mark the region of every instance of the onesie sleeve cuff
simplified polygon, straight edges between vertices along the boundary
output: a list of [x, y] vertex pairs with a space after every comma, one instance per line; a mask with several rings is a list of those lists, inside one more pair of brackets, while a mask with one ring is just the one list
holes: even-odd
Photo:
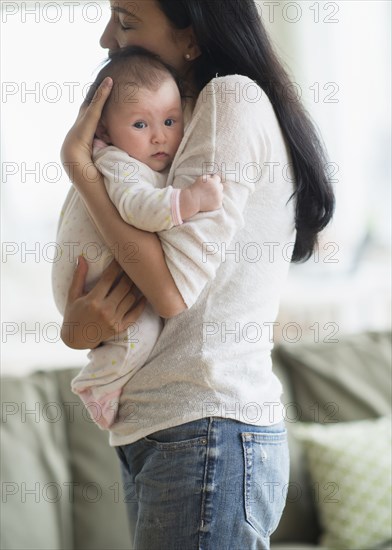
[[183, 221], [181, 217], [180, 206], [180, 195], [181, 189], [173, 189], [173, 191], [171, 197], [171, 211], [173, 223], [175, 226], [182, 225]]

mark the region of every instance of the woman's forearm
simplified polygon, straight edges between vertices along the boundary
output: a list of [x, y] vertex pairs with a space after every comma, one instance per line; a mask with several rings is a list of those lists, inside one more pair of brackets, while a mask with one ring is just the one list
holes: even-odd
[[105, 242], [122, 268], [146, 297], [160, 316], [166, 318], [173, 317], [185, 310], [186, 306], [167, 266], [162, 248], [159, 239], [155, 233], [151, 233], [140, 230], [124, 222], [108, 196], [104, 186], [103, 180], [100, 176], [100, 181], [95, 181], [91, 183], [82, 182], [78, 187], [80, 193], [93, 220], [102, 235]]

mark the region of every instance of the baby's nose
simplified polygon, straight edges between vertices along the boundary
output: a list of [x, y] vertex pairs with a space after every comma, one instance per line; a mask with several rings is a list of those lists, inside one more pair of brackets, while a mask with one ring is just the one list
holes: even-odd
[[166, 141], [166, 135], [162, 127], [157, 127], [153, 129], [152, 139], [154, 143], [162, 143]]

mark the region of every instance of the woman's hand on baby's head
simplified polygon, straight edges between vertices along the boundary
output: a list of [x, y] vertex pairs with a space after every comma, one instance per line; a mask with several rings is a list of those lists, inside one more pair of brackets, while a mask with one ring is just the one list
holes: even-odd
[[106, 101], [111, 93], [113, 82], [110, 78], [106, 78], [96, 91], [90, 104], [83, 103], [81, 107], [77, 118], [74, 124], [66, 136], [61, 151], [61, 161], [70, 179], [76, 186], [81, 185], [87, 181], [97, 181], [98, 172], [92, 163], [92, 146], [95, 133]]

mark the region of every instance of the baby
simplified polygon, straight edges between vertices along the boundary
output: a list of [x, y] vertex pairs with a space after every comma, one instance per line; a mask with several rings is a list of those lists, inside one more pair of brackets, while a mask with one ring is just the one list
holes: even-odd
[[[218, 176], [201, 176], [186, 189], [175, 189], [171, 186], [165, 186], [169, 169], [183, 136], [184, 126], [181, 94], [173, 70], [160, 61], [158, 57], [139, 47], [131, 47], [112, 53], [108, 62], [98, 75], [86, 99], [91, 102], [95, 91], [106, 76], [113, 78], [112, 92], [106, 104], [97, 130], [93, 148], [93, 161], [104, 177], [107, 192], [124, 220], [139, 229], [154, 232], [171, 229], [199, 212], [219, 209], [222, 204], [222, 185]], [[72, 381], [72, 391], [80, 396], [96, 423], [103, 429], [109, 429], [115, 420], [122, 388], [145, 363], [162, 330], [162, 320], [148, 303], [138, 321], [117, 337], [104, 342], [87, 354], [90, 361]], [[55, 301], [61, 313], [64, 313], [66, 297], [60, 289], [69, 287], [72, 277], [74, 258], [83, 253], [89, 264], [86, 289], [92, 288], [113, 257], [91, 220], [77, 191], [72, 187], [64, 205], [58, 229], [57, 240], [63, 246], [72, 244], [73, 259], [63, 254], [59, 261], [54, 263], [52, 276]], [[100, 327], [89, 327], [95, 332]], [[64, 277], [69, 285], [64, 285]]]

